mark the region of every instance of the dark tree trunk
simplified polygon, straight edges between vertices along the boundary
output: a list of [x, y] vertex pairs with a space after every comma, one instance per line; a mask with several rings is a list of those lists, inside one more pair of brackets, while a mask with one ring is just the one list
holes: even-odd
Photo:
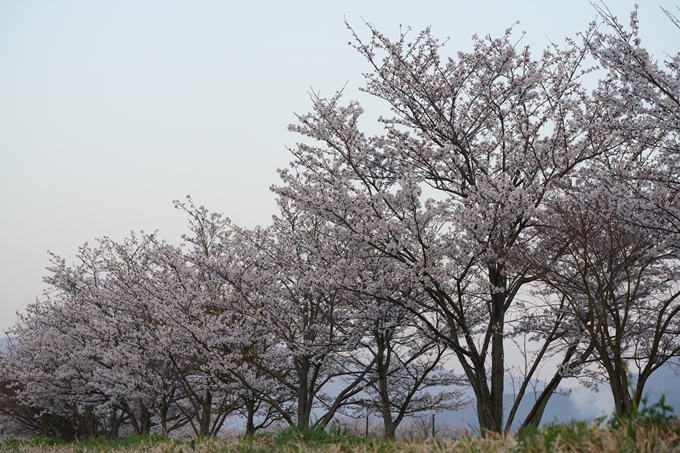
[[309, 361], [305, 358], [298, 358], [300, 359], [295, 359], [296, 369], [298, 375], [299, 383], [297, 391], [297, 426], [301, 429], [305, 429], [309, 427], [311, 412], [311, 408], [309, 390], [309, 373], [311, 369]]
[[246, 416], [246, 436], [250, 436], [254, 435], [256, 430], [254, 420], [255, 416], [256, 404], [255, 400], [249, 398], [245, 400]]
[[145, 435], [149, 435], [151, 428], [151, 420], [152, 416], [151, 413], [146, 406], [142, 403], [140, 403], [140, 434]]
[[622, 366], [616, 366], [614, 369], [616, 374], [610, 378], [610, 382], [614, 401], [616, 414], [623, 417], [630, 417], [634, 411], [634, 402], [629, 390], [630, 386], [626, 367]]
[[384, 428], [384, 438], [388, 440], [394, 440], [396, 435], [396, 428], [392, 416], [389, 392], [388, 389], [388, 377], [391, 355], [389, 344], [389, 333], [379, 333], [374, 334], [377, 341], [377, 351], [376, 366], [378, 378], [378, 388], [380, 401], [380, 405]]
[[491, 327], [492, 331], [491, 350], [491, 395], [490, 393], [491, 405], [490, 410], [493, 421], [491, 430], [496, 433], [500, 433], [503, 425], [503, 400], [505, 368], [504, 357], [504, 326], [507, 280], [501, 269], [496, 266], [489, 269], [489, 281], [492, 287], [491, 304]]
[[504, 331], [505, 305], [507, 301], [507, 278], [497, 266], [491, 265], [488, 269], [488, 276], [492, 291], [488, 305], [490, 319], [487, 334], [487, 338], [490, 344], [491, 369], [489, 377], [486, 370], [487, 342], [483, 345], [481, 350], [478, 350], [474, 340], [465, 326], [456, 326], [464, 329], [466, 346], [460, 345], [456, 336], [450, 340], [475, 395], [479, 425], [482, 433], [494, 433], [503, 434], [503, 399], [505, 366], [504, 359]]
[[118, 416], [118, 410], [114, 408], [112, 411], [110, 419], [110, 428], [108, 436], [109, 439], [115, 439], [119, 437], [119, 432], [120, 420]]
[[169, 403], [168, 405], [166, 401], [163, 401], [162, 405], [159, 410], [160, 421], [161, 429], [163, 435], [167, 435], [168, 433], [168, 421]]
[[206, 389], [205, 395], [201, 402], [201, 417], [199, 421], [200, 423], [200, 436], [204, 436], [206, 437], [211, 435], [210, 425], [211, 421], [211, 417], [212, 403], [213, 396], [210, 390]]
[[141, 427], [137, 418], [134, 412], [135, 411], [131, 409], [127, 403], [125, 403], [126, 411], [129, 417], [130, 422], [132, 426], [134, 434], [139, 435], [143, 434], [142, 433]]

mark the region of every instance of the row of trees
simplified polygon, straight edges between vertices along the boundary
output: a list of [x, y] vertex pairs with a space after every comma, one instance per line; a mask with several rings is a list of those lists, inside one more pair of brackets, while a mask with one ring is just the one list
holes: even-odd
[[282, 204], [280, 215], [268, 229], [242, 230], [190, 202], [176, 206], [189, 214], [192, 235], [186, 237], [189, 247], [174, 247], [150, 235], [135, 235], [120, 244], [105, 238], [95, 247], [83, 246], [78, 252], [79, 265], [69, 266], [56, 255], [48, 282], [52, 288], [43, 301], [33, 303], [10, 334], [12, 341], [1, 363], [6, 384], [2, 411], [36, 431], [70, 438], [86, 435], [117, 436], [121, 425], [127, 424], [137, 433], [149, 433], [154, 425], [165, 434], [189, 424], [197, 435], [216, 435], [228, 415], [242, 415], [249, 434], [276, 421], [307, 428], [312, 422], [325, 427], [338, 412], [381, 412], [389, 437], [405, 416], [418, 412], [458, 407], [459, 393], [445, 388], [460, 381], [442, 367], [446, 350], [423, 333], [422, 325], [401, 310], [391, 310], [375, 298], [357, 297], [340, 283], [327, 280], [331, 274], [350, 276], [343, 268], [370, 275], [371, 268], [384, 272], [379, 259], [373, 259], [337, 237], [332, 226]]
[[[405, 32], [395, 42], [371, 27], [367, 42], [354, 33], [356, 50], [372, 65], [365, 91], [387, 102], [395, 117], [381, 120], [385, 135], [367, 136], [359, 130], [360, 104], [312, 96], [315, 109], [290, 128], [303, 136], [277, 188], [279, 212], [269, 228], [244, 229], [189, 202], [176, 204], [189, 215], [191, 232], [184, 247], [173, 247], [150, 235], [133, 236], [121, 245], [105, 238], [95, 248], [81, 247], [78, 265], [68, 266], [56, 256], [48, 281], [54, 290], [31, 306], [10, 334], [12, 343], [2, 358], [3, 410], [28, 426], [67, 436], [82, 432], [115, 434], [121, 422], [147, 433], [155, 423], [165, 432], [189, 423], [199, 435], [215, 434], [228, 414], [239, 412], [246, 418], [248, 433], [278, 420], [303, 427], [311, 424], [313, 407], [320, 427], [329, 423], [338, 412], [361, 408], [381, 413], [388, 438], [405, 416], [418, 411], [458, 407], [462, 398], [448, 387], [460, 380], [442, 366], [450, 356], [474, 394], [481, 430], [508, 433], [522, 400], [534, 396], [533, 406], [521, 425], [538, 425], [551, 395], [565, 378], [577, 378], [587, 384], [608, 383], [618, 415], [630, 415], [640, 403], [646, 381], [655, 370], [680, 354], [680, 54], [668, 57], [662, 66], [640, 45], [636, 11], [627, 29], [606, 10], [598, 8], [602, 24], [593, 24], [579, 39], [549, 48], [537, 59], [513, 41], [511, 29], [500, 39], [474, 39], [474, 49], [453, 59], [440, 56], [443, 45], [426, 30], [411, 40]], [[513, 404], [504, 408], [504, 377], [519, 369], [520, 384]], [[522, 344], [523, 364], [515, 363], [505, 355], [509, 343]], [[553, 369], [538, 393], [530, 392], [539, 372]]]

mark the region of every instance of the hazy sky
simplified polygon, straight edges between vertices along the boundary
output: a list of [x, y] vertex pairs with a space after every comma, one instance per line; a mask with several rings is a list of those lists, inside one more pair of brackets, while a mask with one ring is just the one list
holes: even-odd
[[[318, 1], [58, 1], [0, 0], [0, 330], [13, 325], [16, 311], [43, 292], [49, 249], [71, 261], [79, 245], [105, 235], [121, 241], [131, 230], [160, 231], [160, 235], [177, 244], [187, 219], [170, 203], [189, 194], [197, 201], [245, 226], [268, 223], [275, 206], [268, 186], [278, 182], [276, 168], [288, 165], [286, 146], [292, 146], [298, 138], [286, 130], [288, 124], [310, 109], [309, 89], [328, 95], [345, 86], [346, 99], [365, 99], [357, 91], [369, 66], [350, 46], [344, 19], [366, 36], [365, 20], [390, 36], [397, 36], [400, 24], [419, 30], [430, 25], [436, 37], [449, 38], [447, 53], [469, 49], [472, 34], [497, 36], [519, 19], [518, 31], [527, 31], [524, 41], [539, 53], [549, 40], [557, 42], [586, 28], [596, 13], [587, 0], [365, 1], [322, 2]], [[678, 51], [680, 31], [673, 28], [658, 6], [674, 9], [673, 0], [639, 0], [642, 42], [661, 59], [664, 51]], [[618, 0], [608, 5], [626, 23], [635, 2]]]

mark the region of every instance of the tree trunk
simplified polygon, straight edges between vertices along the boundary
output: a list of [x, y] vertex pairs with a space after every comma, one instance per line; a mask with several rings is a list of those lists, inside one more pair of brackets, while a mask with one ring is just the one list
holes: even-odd
[[384, 333], [376, 333], [375, 337], [377, 341], [377, 358], [376, 363], [378, 378], [378, 386], [384, 429], [384, 438], [388, 440], [395, 440], [396, 428], [392, 417], [390, 399], [388, 389], [388, 376], [390, 361], [389, 340]]
[[492, 266], [489, 270], [489, 281], [492, 287], [491, 304], [491, 327], [492, 331], [491, 350], [491, 415], [493, 419], [493, 432], [501, 433], [503, 422], [503, 400], [505, 367], [504, 358], [504, 325], [507, 279], [498, 266]]
[[114, 408], [112, 411], [110, 421], [110, 428], [108, 438], [111, 439], [115, 439], [119, 437], [119, 425], [120, 425], [118, 416], [117, 411], [118, 410]]
[[507, 279], [500, 270], [493, 266], [489, 266], [489, 281], [491, 288], [489, 331], [491, 347], [491, 364], [490, 387], [487, 378], [487, 373], [485, 365], [485, 352], [477, 352], [471, 339], [467, 338], [471, 354], [457, 353], [459, 360], [463, 366], [476, 398], [478, 419], [481, 431], [501, 434], [503, 426], [503, 399], [505, 366], [504, 361], [504, 323]]
[[629, 383], [625, 369], [623, 373], [619, 372], [611, 382], [611, 386], [614, 399], [615, 409], [616, 414], [623, 417], [629, 417], [633, 414], [634, 406], [632, 398], [629, 391]]
[[[549, 399], [558, 387], [562, 379], [562, 375], [555, 375], [542, 391], [523, 423], [521, 429], [530, 426], [537, 428], [540, 423]], [[508, 425], [508, 430], [511, 428]]]
[[646, 382], [649, 377], [651, 373], [648, 369], [644, 369], [638, 376], [637, 382], [635, 388], [635, 392], [633, 401], [634, 409], [635, 411], [639, 408], [641, 401], [644, 395], [644, 389]]
[[140, 413], [141, 411], [140, 420], [140, 434], [145, 435], [149, 435], [151, 428], [151, 414], [147, 407], [142, 403], [140, 403]]
[[608, 351], [602, 351], [600, 347], [599, 353], [604, 367], [607, 372], [614, 402], [616, 415], [622, 417], [630, 417], [633, 413], [634, 404], [630, 392], [630, 384], [627, 365], [624, 360], [620, 358], [620, 354], [614, 353], [612, 359], [606, 355]]
[[87, 409], [81, 420], [82, 425], [82, 431], [85, 436], [89, 438], [95, 437], [97, 434], [97, 420], [94, 413], [93, 413], [92, 409]]
[[168, 432], [168, 419], [169, 405], [167, 401], [163, 400], [159, 409], [159, 413], [160, 423], [162, 434], [167, 436]]
[[476, 354], [473, 362], [469, 356], [457, 351], [456, 355], [462, 365], [467, 378], [471, 386], [475, 396], [479, 426], [482, 433], [491, 432], [500, 433], [503, 425], [498, 425], [495, 420], [494, 415], [496, 412], [489, 388], [483, 358]]
[[200, 401], [200, 406], [201, 412], [199, 420], [199, 435], [202, 437], [208, 437], [211, 435], [210, 424], [211, 420], [212, 398], [212, 394], [210, 390], [206, 389], [205, 395]]
[[254, 436], [255, 432], [255, 426], [254, 422], [255, 412], [255, 399], [245, 398], [246, 418], [246, 437]]
[[490, 391], [486, 382], [486, 374], [481, 374], [477, 381], [485, 380], [482, 382], [477, 382], [480, 393], [474, 392], [477, 400], [478, 419], [482, 433], [500, 433], [503, 426], [498, 424], [496, 416], [498, 412], [495, 401]]
[[310, 365], [308, 360], [304, 358], [296, 359], [295, 358], [296, 370], [298, 374], [299, 383], [297, 391], [297, 426], [301, 429], [305, 429], [309, 427], [311, 408], [307, 408], [309, 399], [308, 390]]
[[133, 430], [134, 434], [138, 435], [142, 435], [142, 430], [138, 420], [133, 409], [129, 407], [128, 403], [124, 403], [126, 408], [126, 411], [129, 417]]

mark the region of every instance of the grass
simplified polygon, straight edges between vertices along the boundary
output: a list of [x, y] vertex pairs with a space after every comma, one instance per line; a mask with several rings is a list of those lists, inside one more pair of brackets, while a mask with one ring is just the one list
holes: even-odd
[[394, 442], [358, 437], [339, 430], [331, 431], [286, 429], [277, 436], [258, 436], [242, 439], [199, 439], [194, 441], [171, 439], [160, 436], [133, 436], [122, 440], [89, 439], [84, 441], [69, 443], [53, 439], [37, 438], [28, 440], [8, 439], [0, 442], [0, 452], [35, 453], [39, 452], [56, 453], [88, 453], [109, 452], [132, 453], [310, 453], [548, 453], [556, 452], [611, 453], [627, 453], [680, 452], [680, 424], [675, 418], [655, 419], [640, 417], [636, 419], [606, 423], [601, 421], [593, 423], [577, 422], [548, 424], [538, 429], [524, 430], [516, 436], [503, 439], [492, 436], [483, 437], [467, 436], [453, 443], [445, 440], [434, 440], [415, 442], [398, 441]]

